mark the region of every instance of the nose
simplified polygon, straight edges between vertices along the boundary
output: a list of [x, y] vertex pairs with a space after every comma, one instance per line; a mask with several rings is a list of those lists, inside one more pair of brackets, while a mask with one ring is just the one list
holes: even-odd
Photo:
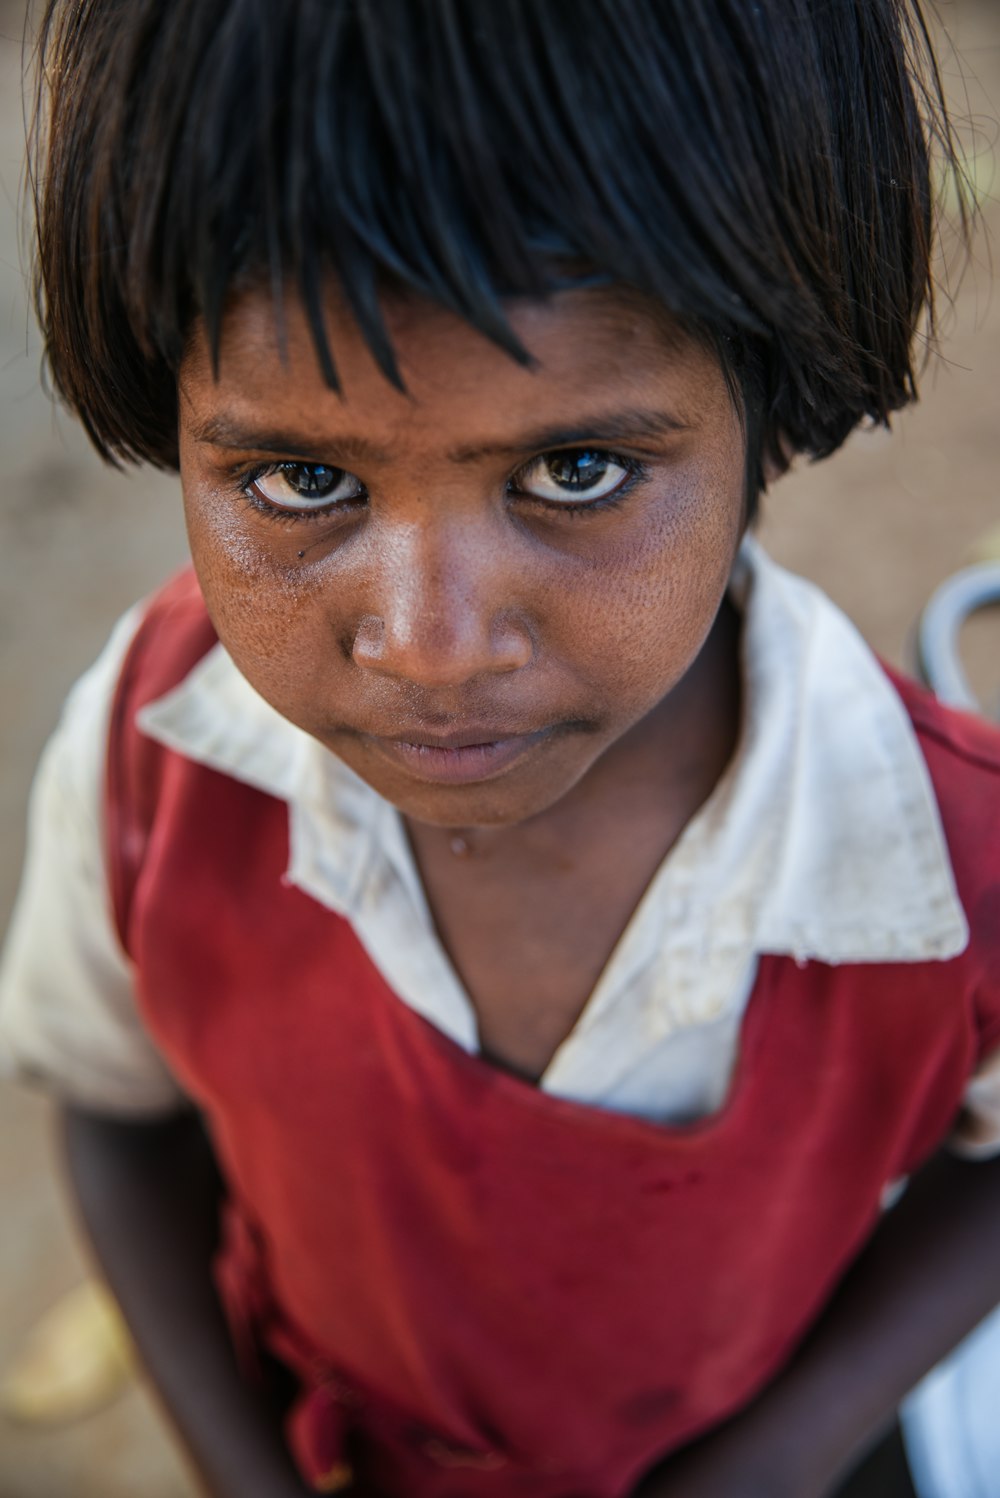
[[531, 662], [534, 646], [529, 620], [515, 601], [512, 590], [513, 572], [505, 563], [499, 537], [465, 517], [432, 525], [415, 523], [380, 535], [373, 549], [366, 593], [367, 609], [358, 622], [353, 641], [353, 660], [362, 668], [426, 689], [458, 687], [480, 676], [514, 672]]

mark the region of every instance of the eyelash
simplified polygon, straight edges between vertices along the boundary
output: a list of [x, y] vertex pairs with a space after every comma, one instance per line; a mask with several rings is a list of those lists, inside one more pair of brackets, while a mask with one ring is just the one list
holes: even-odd
[[[597, 451], [627, 471], [627, 476], [617, 489], [605, 497], [590, 501], [559, 503], [509, 489], [508, 493], [547, 511], [577, 519], [600, 512], [608, 512], [619, 508], [635, 487], [648, 477], [647, 465], [634, 458], [615, 453], [608, 449], [596, 447], [592, 449], [569, 449], [564, 451]], [[235, 488], [254, 510], [277, 524], [295, 524], [326, 519], [332, 514], [367, 499], [367, 491], [351, 500], [336, 500], [327, 507], [299, 510], [285, 509], [268, 501], [254, 487], [257, 480], [279, 471], [289, 460], [276, 463], [259, 464], [240, 472], [235, 481]], [[523, 464], [518, 472], [523, 472], [530, 464]]]

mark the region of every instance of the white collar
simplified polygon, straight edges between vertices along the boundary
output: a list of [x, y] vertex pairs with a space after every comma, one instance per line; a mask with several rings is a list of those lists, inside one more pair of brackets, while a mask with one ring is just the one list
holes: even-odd
[[[722, 979], [753, 951], [835, 963], [946, 959], [961, 952], [969, 939], [930, 779], [915, 733], [896, 691], [852, 624], [817, 588], [777, 566], [751, 538], [742, 548], [731, 591], [744, 612], [743, 651], [745, 723], [735, 759], [660, 868], [614, 958], [616, 981], [669, 947], [670, 993], [661, 1000], [675, 1022], [720, 1012], [718, 991], [705, 1008], [713, 965]], [[317, 742], [276, 713], [241, 676], [222, 645], [216, 645], [175, 689], [140, 712], [141, 731], [173, 750], [287, 801], [290, 809], [290, 881], [341, 914], [353, 916], [388, 857], [422, 909], [423, 897], [398, 815], [384, 800]]]

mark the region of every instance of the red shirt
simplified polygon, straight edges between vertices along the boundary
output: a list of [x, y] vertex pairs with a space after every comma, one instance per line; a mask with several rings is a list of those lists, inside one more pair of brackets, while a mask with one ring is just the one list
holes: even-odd
[[885, 1183], [916, 1168], [949, 1129], [976, 1060], [1000, 1041], [1000, 754], [996, 732], [946, 711], [912, 686], [898, 684], [928, 761], [973, 941], [951, 962], [829, 966], [764, 956], [745, 1020], [740, 1066], [725, 1107], [688, 1128], [663, 1127], [548, 1096], [461, 1050], [392, 994], [345, 921], [286, 883], [287, 821], [284, 803], [155, 745], [134, 729], [134, 712], [178, 682], [215, 639], [198, 597], [183, 581], [159, 594], [130, 652], [117, 700], [109, 766], [109, 840], [116, 908], [148, 1027], [184, 1086], [204, 1110], [232, 1194], [218, 1280], [244, 1352], [264, 1344], [295, 1368], [303, 1388], [288, 1428], [303, 1473], [319, 1486], [346, 1456], [370, 1491], [417, 1497], [622, 1495], [666, 1452], [731, 1414], [782, 1366], [877, 1221]]

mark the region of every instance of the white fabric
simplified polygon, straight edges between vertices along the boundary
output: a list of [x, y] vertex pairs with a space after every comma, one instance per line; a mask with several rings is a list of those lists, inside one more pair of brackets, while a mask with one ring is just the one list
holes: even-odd
[[[656, 873], [573, 1031], [557, 1052], [539, 1085], [552, 1093], [652, 1118], [677, 1122], [709, 1113], [722, 1103], [737, 1054], [740, 1021], [762, 951], [828, 962], [945, 959], [964, 949], [968, 936], [925, 763], [901, 703], [855, 629], [818, 590], [777, 566], [750, 540], [733, 579], [733, 596], [744, 612], [744, 725], [734, 761]], [[101, 659], [73, 692], [37, 775], [25, 876], [0, 979], [0, 1037], [9, 1068], [42, 1073], [61, 1094], [91, 1107], [157, 1112], [182, 1101], [133, 1011], [129, 968], [110, 919], [100, 843], [100, 806], [109, 701], [137, 616], [123, 619]], [[351, 921], [375, 963], [399, 996], [469, 1051], [477, 1047], [475, 1013], [435, 933], [399, 815], [322, 746], [284, 720], [257, 695], [218, 645], [177, 688], [142, 713], [142, 730], [177, 751], [287, 800], [290, 818], [290, 881]], [[1000, 1148], [1000, 1069], [970, 1090], [977, 1148]]]
[[920, 1498], [999, 1498], [1000, 1483], [1000, 1307], [922, 1381], [900, 1408], [900, 1416], [913, 1483]]
[[[949, 1143], [953, 1151], [968, 1159], [986, 1158], [1000, 1151], [1000, 1049], [984, 1060], [966, 1088], [963, 1113]], [[1000, 1498], [1000, 1483], [998, 1483], [998, 1498]]]
[[136, 1012], [130, 967], [114, 932], [103, 854], [102, 819], [104, 758], [109, 713], [121, 661], [142, 614], [138, 606], [121, 618], [99, 660], [72, 690], [38, 768], [29, 808], [27, 856], [0, 970], [0, 1069], [39, 1079], [68, 1100], [96, 1110], [158, 1112], [175, 1107], [180, 1100], [177, 1088], [141, 1025]]

